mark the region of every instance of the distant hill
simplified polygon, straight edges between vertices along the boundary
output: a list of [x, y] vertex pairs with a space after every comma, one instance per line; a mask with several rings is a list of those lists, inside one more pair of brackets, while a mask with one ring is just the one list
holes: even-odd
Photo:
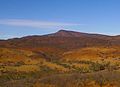
[[[23, 50], [27, 50], [42, 54], [43, 55], [48, 58], [52, 58], [54, 59], [61, 58], [63, 53], [74, 50], [78, 49], [89, 48], [105, 48], [109, 49], [110, 48], [119, 49], [120, 47], [120, 35], [116, 36], [111, 36], [99, 34], [92, 34], [79, 32], [73, 31], [63, 30], [59, 30], [58, 32], [50, 34], [44, 35], [38, 35], [28, 36], [20, 38], [16, 38], [5, 40], [1, 40], [0, 43], [0, 47], [9, 48], [19, 49]], [[87, 52], [88, 54], [90, 53], [88, 52]]]
[[71, 48], [75, 49], [73, 48], [83, 47], [98, 46], [120, 46], [120, 38], [119, 34], [118, 36], [110, 36], [98, 34], [91, 34], [78, 32], [72, 31], [63, 30], [59, 30], [58, 32], [46, 35], [39, 36], [37, 35], [32, 36], [28, 36], [20, 38], [16, 38], [3, 41], [0, 41], [0, 46], [9, 47], [40, 47], [44, 45], [45, 46], [58, 47], [71, 49]]

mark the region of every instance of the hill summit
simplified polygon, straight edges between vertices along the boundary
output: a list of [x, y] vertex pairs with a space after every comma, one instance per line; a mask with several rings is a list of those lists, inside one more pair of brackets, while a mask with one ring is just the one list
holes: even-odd
[[63, 37], [80, 37], [84, 35], [88, 35], [88, 33], [84, 33], [75, 31], [64, 30], [61, 30], [57, 31], [57, 32], [52, 34], [48, 34], [48, 36], [52, 36]]

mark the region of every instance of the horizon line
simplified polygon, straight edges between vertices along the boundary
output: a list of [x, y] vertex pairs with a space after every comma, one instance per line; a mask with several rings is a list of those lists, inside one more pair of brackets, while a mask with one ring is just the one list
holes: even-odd
[[[31, 34], [19, 36], [10, 36], [10, 39], [9, 37], [5, 38], [0, 38], [0, 40], [6, 40], [18, 38], [21, 38], [29, 36], [42, 36], [55, 33], [61, 30], [66, 31], [76, 32], [88, 34], [93, 35], [103, 35], [112, 37], [119, 36], [120, 36], [119, 34], [112, 35], [108, 34], [101, 33], [95, 32], [82, 32], [74, 30], [64, 29], [60, 29], [55, 32], [42, 34]], [[8, 36], [9, 36], [9, 35], [8, 34]]]

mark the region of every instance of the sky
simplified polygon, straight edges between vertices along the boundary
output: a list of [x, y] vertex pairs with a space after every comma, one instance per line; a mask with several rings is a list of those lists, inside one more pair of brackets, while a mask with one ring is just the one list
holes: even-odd
[[120, 35], [120, 0], [0, 0], [0, 39], [4, 39], [20, 37], [31, 35], [42, 35], [52, 33], [57, 31], [61, 29], [77, 31], [82, 32], [91, 33], [95, 33], [111, 35]]

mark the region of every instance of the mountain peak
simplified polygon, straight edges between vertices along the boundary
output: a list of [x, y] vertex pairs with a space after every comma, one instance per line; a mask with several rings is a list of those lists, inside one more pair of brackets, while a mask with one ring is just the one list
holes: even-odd
[[69, 34], [75, 31], [64, 30], [60, 30], [55, 33], [56, 34]]
[[60, 30], [56, 32], [70, 32], [67, 30], [62, 29]]
[[57, 31], [56, 33], [50, 34], [47, 36], [51, 36], [64, 37], [79, 37], [84, 34], [88, 34], [87, 33], [83, 33], [74, 31], [66, 30], [60, 29], [62, 30]]
[[102, 38], [100, 37], [105, 37], [105, 38], [109, 36], [105, 35], [99, 34], [85, 33], [76, 31], [66, 30], [60, 29], [62, 30], [57, 31], [56, 33], [48, 34], [47, 36], [60, 37], [92, 37], [96, 38], [97, 37]]

